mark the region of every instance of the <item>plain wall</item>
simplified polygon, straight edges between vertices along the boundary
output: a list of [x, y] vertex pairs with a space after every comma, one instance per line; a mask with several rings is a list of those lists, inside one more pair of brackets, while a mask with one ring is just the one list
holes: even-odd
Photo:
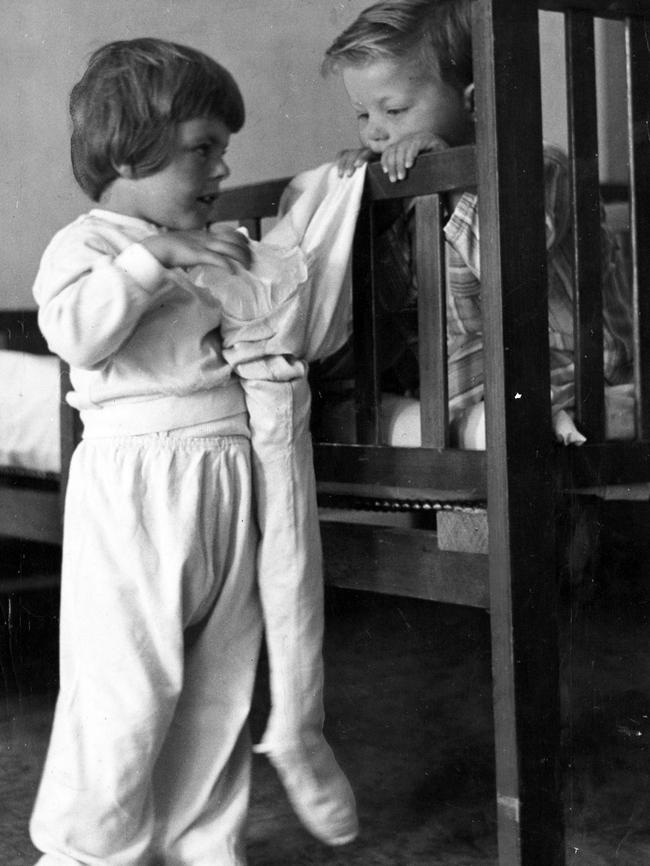
[[[628, 169], [625, 68], [625, 44], [624, 25], [621, 21], [598, 19], [595, 26], [596, 76], [598, 106], [599, 168], [602, 181], [617, 184], [627, 183]], [[567, 148], [566, 85], [564, 71], [566, 58], [564, 44], [563, 16], [555, 13], [542, 13], [540, 39], [542, 84], [542, 103], [545, 138], [563, 147]]]
[[[214, 56], [234, 74], [243, 92], [248, 116], [244, 129], [231, 140], [228, 159], [232, 174], [229, 185], [288, 175], [333, 159], [339, 149], [357, 145], [356, 124], [338, 76], [322, 79], [319, 69], [323, 51], [337, 34], [367, 5], [366, 0], [110, 0], [2, 0], [3, 26], [0, 35], [0, 109], [2, 120], [0, 132], [0, 227], [3, 243], [0, 307], [34, 306], [30, 290], [42, 252], [54, 232], [88, 207], [88, 202], [75, 185], [69, 165], [68, 92], [83, 70], [89, 53], [107, 40], [150, 35], [187, 43]], [[559, 72], [563, 38], [560, 16], [545, 14], [543, 25], [545, 135], [561, 144], [566, 140], [566, 125], [563, 120], [563, 81]]]
[[69, 135], [67, 100], [70, 88], [82, 73], [89, 53], [109, 40], [150, 35], [186, 43], [213, 55], [234, 74], [243, 92], [248, 116], [244, 129], [231, 140], [228, 157], [233, 184], [292, 174], [334, 158], [337, 150], [356, 139], [339, 79], [322, 80], [318, 66], [325, 46], [367, 5], [361, 0], [340, 3], [329, 0], [101, 0], [3, 0], [3, 26], [0, 38], [0, 114], [2, 121], [0, 135], [0, 228], [4, 239], [0, 307], [33, 306], [31, 287], [41, 253], [54, 232], [88, 207], [87, 200], [75, 184], [69, 165]]

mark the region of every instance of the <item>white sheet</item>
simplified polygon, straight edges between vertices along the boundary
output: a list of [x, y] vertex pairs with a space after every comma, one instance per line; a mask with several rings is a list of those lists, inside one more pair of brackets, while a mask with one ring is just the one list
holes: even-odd
[[60, 472], [59, 364], [58, 359], [52, 356], [39, 356], [27, 353], [1, 350], [0, 355], [0, 466], [10, 466], [45, 472]]

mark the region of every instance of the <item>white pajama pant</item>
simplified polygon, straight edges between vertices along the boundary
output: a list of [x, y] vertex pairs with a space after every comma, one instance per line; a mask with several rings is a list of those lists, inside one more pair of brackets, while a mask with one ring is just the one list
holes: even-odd
[[303, 375], [286, 382], [240, 378], [246, 397], [252, 441], [254, 489], [261, 536], [258, 554], [258, 577], [270, 671], [271, 712], [259, 751], [277, 752], [304, 742], [322, 731], [324, 718], [323, 699], [323, 580], [322, 555], [311, 438], [309, 426], [311, 398], [307, 377]]
[[257, 536], [253, 513], [249, 442], [243, 437], [203, 437], [176, 432], [133, 437], [83, 440], [73, 457], [66, 505], [61, 610], [61, 682], [50, 745], [31, 824], [32, 841], [44, 854], [38, 866], [240, 866], [246, 862], [242, 839], [249, 797], [250, 747], [247, 725], [261, 635], [261, 621], [255, 575]]

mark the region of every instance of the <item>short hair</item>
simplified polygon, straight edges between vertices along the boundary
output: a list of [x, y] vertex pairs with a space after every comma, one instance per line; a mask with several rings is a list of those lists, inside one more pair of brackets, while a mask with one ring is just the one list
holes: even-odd
[[379, 60], [400, 60], [416, 51], [423, 66], [436, 66], [444, 80], [456, 86], [465, 87], [473, 82], [470, 0], [381, 0], [361, 12], [355, 21], [338, 36], [326, 51], [322, 67], [323, 74], [337, 71], [346, 66], [360, 66]]
[[119, 174], [118, 166], [129, 165], [137, 176], [147, 176], [163, 168], [170, 158], [177, 123], [208, 116], [220, 120], [234, 133], [244, 125], [245, 113], [242, 95], [232, 75], [216, 61], [199, 51], [182, 45], [154, 38], [139, 38], [108, 43], [93, 53], [84, 74], [71, 91], [69, 105], [72, 120], [71, 157], [74, 176], [81, 187], [92, 200], [97, 201], [105, 189]]

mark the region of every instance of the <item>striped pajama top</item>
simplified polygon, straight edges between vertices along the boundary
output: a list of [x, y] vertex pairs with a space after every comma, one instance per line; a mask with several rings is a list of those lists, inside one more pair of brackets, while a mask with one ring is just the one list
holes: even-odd
[[[480, 241], [477, 194], [465, 191], [445, 225], [447, 282], [447, 332], [450, 417], [454, 418], [466, 408], [483, 399], [483, 342], [479, 247]], [[573, 274], [573, 243], [568, 159], [559, 148], [545, 146], [545, 213], [548, 260], [550, 377], [552, 412], [571, 409], [574, 405]], [[380, 356], [385, 362], [383, 389], [390, 391], [418, 395], [417, 351], [418, 347], [416, 304], [417, 286], [411, 267], [411, 251], [414, 240], [412, 212], [406, 212], [384, 232], [378, 244], [380, 282], [379, 299], [385, 324], [380, 330], [382, 344]], [[606, 226], [603, 215], [601, 238], [605, 383], [612, 385], [629, 381], [631, 374], [632, 346], [631, 306], [629, 285], [618, 244]]]

